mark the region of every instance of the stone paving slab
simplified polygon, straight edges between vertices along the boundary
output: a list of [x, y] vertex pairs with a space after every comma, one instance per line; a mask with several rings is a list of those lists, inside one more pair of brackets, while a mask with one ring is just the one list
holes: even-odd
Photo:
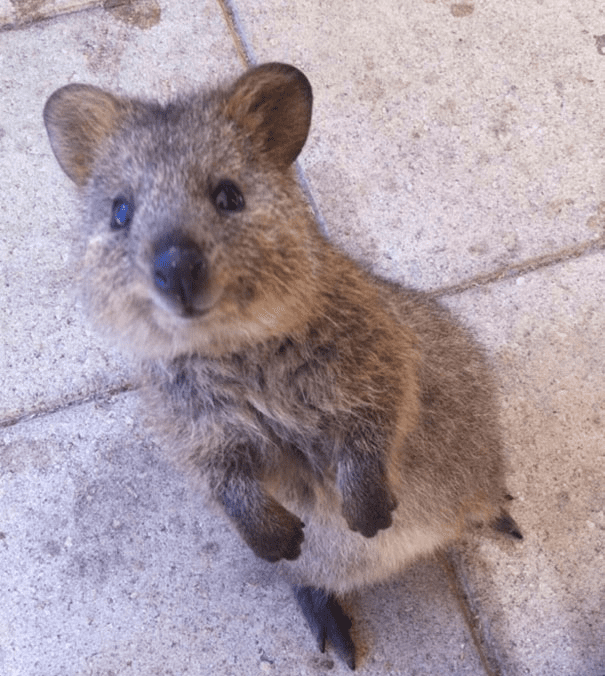
[[494, 358], [501, 388], [502, 416], [511, 467], [509, 488], [516, 499], [511, 508], [524, 534], [524, 542], [506, 549], [488, 540], [476, 540], [454, 554], [476, 613], [481, 619], [493, 653], [504, 673], [511, 676], [560, 674], [598, 676], [605, 674], [605, 596], [602, 589], [605, 576], [605, 459], [603, 436], [605, 409], [605, 314], [602, 310], [602, 298], [605, 293], [605, 255], [597, 254], [502, 283], [471, 291], [449, 300], [448, 304], [472, 321]]
[[315, 102], [313, 127], [301, 164], [330, 234], [349, 251], [372, 265], [377, 271], [426, 289], [453, 284], [480, 274], [600, 236], [590, 225], [603, 199], [604, 87], [605, 53], [594, 36], [605, 32], [601, 0], [542, 2], [474, 2], [377, 0], [371, 4], [351, 2], [341, 12], [315, 0], [299, 2], [278, 0], [240, 0], [235, 3], [244, 40], [256, 61], [283, 59], [303, 68], [314, 84]]
[[[127, 393], [43, 416], [0, 430], [0, 576], [3, 586], [3, 608], [0, 617], [0, 672], [4, 676], [71, 676], [121, 674], [144, 676], [178, 674], [257, 675], [345, 674], [351, 672], [330, 653], [319, 654], [287, 585], [275, 579], [270, 565], [255, 558], [221, 518], [205, 506], [190, 480], [165, 460], [163, 452], [149, 440], [138, 421], [136, 393]], [[481, 673], [481, 663], [443, 572], [434, 561], [417, 563], [402, 579], [350, 599], [359, 642], [366, 655], [359, 674], [397, 674], [404, 663], [408, 672], [472, 676]]]

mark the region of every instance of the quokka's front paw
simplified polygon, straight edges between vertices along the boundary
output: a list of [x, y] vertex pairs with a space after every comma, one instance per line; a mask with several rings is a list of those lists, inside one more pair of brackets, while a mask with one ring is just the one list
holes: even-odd
[[278, 504], [267, 514], [265, 519], [258, 523], [256, 529], [251, 532], [243, 533], [244, 538], [256, 555], [270, 562], [275, 562], [281, 559], [294, 560], [300, 556], [302, 543], [304, 539], [304, 524], [299, 518]]
[[397, 502], [390, 490], [384, 485], [365, 486], [365, 489], [343, 501], [343, 514], [351, 531], [359, 532], [365, 537], [369, 538], [375, 536], [379, 530], [388, 529], [392, 524], [392, 512], [397, 506]]

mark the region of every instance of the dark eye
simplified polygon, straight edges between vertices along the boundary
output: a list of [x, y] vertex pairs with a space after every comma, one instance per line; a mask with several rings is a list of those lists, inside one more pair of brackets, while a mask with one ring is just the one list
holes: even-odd
[[123, 230], [128, 228], [132, 219], [134, 209], [132, 203], [123, 197], [118, 197], [113, 201], [111, 224], [111, 229], [116, 230]]
[[227, 211], [234, 212], [241, 211], [244, 207], [244, 198], [237, 186], [231, 180], [221, 180], [212, 193], [211, 196], [216, 208], [220, 211]]

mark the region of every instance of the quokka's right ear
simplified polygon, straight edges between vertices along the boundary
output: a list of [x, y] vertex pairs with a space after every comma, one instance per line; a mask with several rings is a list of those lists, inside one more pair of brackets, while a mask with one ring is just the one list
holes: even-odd
[[312, 96], [311, 86], [305, 75], [295, 67], [279, 63], [267, 63], [251, 69], [237, 80], [232, 89], [226, 104], [225, 114], [245, 132], [261, 154], [277, 165], [285, 167], [291, 164], [299, 154], [306, 140], [311, 122]]
[[89, 178], [96, 153], [103, 140], [113, 133], [121, 123], [129, 108], [128, 102], [118, 98], [94, 86], [79, 84], [70, 84], [59, 89], [52, 94], [47, 101], [43, 113], [44, 121], [52, 149], [62, 169], [78, 185], [84, 185]]

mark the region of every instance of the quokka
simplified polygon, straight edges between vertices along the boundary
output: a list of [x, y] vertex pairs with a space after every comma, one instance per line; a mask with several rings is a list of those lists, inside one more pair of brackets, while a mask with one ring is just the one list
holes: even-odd
[[83, 286], [91, 316], [139, 360], [147, 382], [145, 410], [163, 445], [183, 459], [213, 502], [218, 504], [253, 553], [281, 568], [322, 651], [328, 641], [352, 669], [356, 667], [350, 620], [338, 600], [344, 593], [392, 577], [414, 559], [448, 545], [479, 522], [518, 538], [523, 537], [506, 509], [507, 495], [492, 385], [481, 348], [448, 312], [423, 294], [375, 276], [330, 244], [321, 233], [299, 188], [293, 165], [306, 140], [311, 120], [312, 94], [308, 79], [293, 66], [271, 63], [253, 68], [228, 86], [183, 97], [165, 106], [117, 96], [92, 86], [72, 84], [55, 91], [45, 105], [44, 118], [52, 148], [61, 167], [80, 189], [85, 212], [81, 229]]

